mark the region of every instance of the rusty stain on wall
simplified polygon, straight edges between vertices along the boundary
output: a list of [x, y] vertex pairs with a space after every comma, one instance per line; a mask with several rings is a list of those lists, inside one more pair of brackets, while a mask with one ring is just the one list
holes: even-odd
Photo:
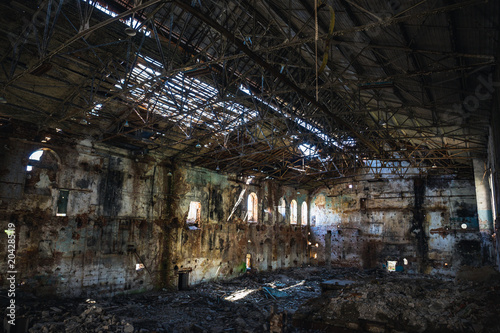
[[[459, 219], [472, 225], [475, 214], [473, 187], [467, 181], [397, 180], [373, 182], [357, 180], [352, 188], [339, 184], [329, 188], [318, 188], [312, 193], [280, 185], [272, 181], [247, 184], [244, 179], [182, 164], [157, 156], [131, 156], [126, 150], [93, 144], [90, 140], [61, 142], [53, 148], [52, 167], [43, 191], [33, 191], [26, 169], [27, 157], [42, 145], [2, 138], [0, 144], [10, 146], [9, 154], [3, 153], [0, 165], [0, 181], [9, 183], [9, 190], [0, 189], [0, 220], [13, 222], [16, 226], [20, 279], [38, 294], [93, 295], [111, 295], [154, 288], [177, 288], [178, 272], [189, 271], [189, 284], [220, 278], [229, 278], [241, 274], [241, 264], [250, 253], [252, 269], [259, 271], [305, 265], [357, 266], [367, 268], [382, 267], [388, 258], [408, 258], [408, 270], [421, 270], [425, 261], [433, 269], [444, 270], [442, 263], [446, 261], [453, 267], [462, 263], [474, 263], [476, 234], [474, 228], [462, 232], [453, 227]], [[309, 208], [308, 225], [290, 225], [290, 203], [293, 199], [297, 202], [297, 216], [301, 217], [302, 202], [306, 202]], [[247, 196], [254, 192], [258, 198], [258, 221], [249, 223], [246, 218]], [[197, 228], [189, 228], [186, 219], [191, 201], [201, 202], [200, 220]], [[61, 189], [69, 191], [67, 216], [56, 216], [58, 194]], [[281, 197], [287, 202], [284, 216], [276, 211]], [[142, 263], [147, 269], [136, 271], [135, 266]], [[445, 195], [452, 188], [457, 194]], [[242, 192], [243, 200], [237, 201]]]
[[[343, 184], [335, 185], [329, 189], [324, 188], [318, 189], [311, 195], [311, 219], [316, 216], [315, 224], [311, 223], [310, 247], [311, 253], [318, 253], [317, 264], [330, 264], [338, 266], [356, 266], [365, 268], [384, 267], [388, 259], [402, 262], [406, 258], [408, 263], [404, 268], [409, 271], [434, 271], [446, 274], [454, 274], [460, 265], [468, 261], [468, 257], [459, 254], [455, 249], [461, 240], [477, 240], [479, 236], [477, 228], [457, 229], [456, 217], [460, 214], [468, 216], [461, 218], [473, 223], [475, 202], [474, 188], [470, 181], [438, 181], [428, 178], [418, 180], [397, 178], [386, 181], [371, 182], [367, 180], [352, 181], [354, 185], [351, 189]], [[331, 236], [331, 244], [325, 243], [326, 238]], [[364, 207], [361, 207], [361, 198], [365, 199]], [[322, 205], [314, 205], [317, 199]], [[468, 207], [467, 213], [460, 207]], [[480, 254], [474, 263], [480, 262]], [[432, 187], [425, 186], [432, 182]], [[438, 185], [446, 186], [440, 189]], [[318, 243], [318, 247], [313, 246]]]

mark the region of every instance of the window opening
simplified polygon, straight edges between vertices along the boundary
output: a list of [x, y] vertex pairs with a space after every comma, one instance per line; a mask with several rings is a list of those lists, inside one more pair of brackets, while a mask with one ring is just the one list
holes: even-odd
[[290, 215], [291, 213], [291, 218], [290, 223], [293, 224], [297, 224], [297, 204], [296, 200], [292, 200], [290, 206], [290, 211], [291, 209]]
[[33, 170], [33, 164], [35, 164], [30, 162], [32, 161], [40, 162], [40, 160], [44, 152], [45, 151], [40, 149], [32, 153], [29, 157], [29, 162], [25, 170], [29, 172]]
[[390, 271], [396, 271], [396, 267], [397, 261], [387, 261], [387, 270]]
[[60, 190], [59, 193], [59, 197], [57, 203], [57, 209], [56, 216], [66, 216], [67, 214], [67, 209], [69, 193], [69, 190]]
[[201, 203], [192, 201], [191, 203], [190, 201], [190, 206], [187, 219], [186, 222], [190, 224], [197, 224], [199, 221], [201, 217]]
[[284, 198], [282, 197], [279, 202], [278, 211], [284, 218], [286, 214], [286, 203]]
[[363, 212], [364, 211], [366, 210], [366, 206], [368, 205], [366, 205], [367, 201], [366, 203], [367, 199], [365, 198], [361, 198], [360, 201], [360, 208]]
[[257, 222], [258, 220], [258, 199], [256, 194], [255, 193], [251, 193], [248, 197], [247, 207], [248, 211], [248, 222]]
[[46, 148], [41, 148], [31, 153], [28, 158], [28, 162], [26, 166], [26, 175], [24, 187], [25, 193], [51, 196], [51, 188], [57, 181], [57, 174], [59, 167], [59, 158], [55, 152]]
[[301, 212], [301, 221], [302, 225], [307, 225], [307, 221], [308, 211], [307, 203], [305, 201], [302, 203]]
[[188, 290], [189, 286], [189, 272], [179, 272], [178, 275], [178, 290]]

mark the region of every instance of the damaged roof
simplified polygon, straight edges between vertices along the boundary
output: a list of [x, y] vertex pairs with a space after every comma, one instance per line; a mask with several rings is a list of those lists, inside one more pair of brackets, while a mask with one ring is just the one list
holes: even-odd
[[230, 0], [171, 0], [94, 1], [90, 0], [5, 1], [0, 6], [1, 34], [0, 114], [2, 123], [27, 122], [36, 125], [37, 133], [63, 133], [125, 148], [132, 154], [154, 154], [214, 170], [275, 180], [294, 186], [315, 186], [365, 169], [379, 175], [387, 170], [403, 177], [409, 170], [424, 173], [471, 175], [472, 158], [485, 156], [495, 83], [494, 73], [498, 51], [500, 3], [496, 1], [470, 0], [456, 2], [448, 0], [375, 1], [327, 0], [244, 1]]

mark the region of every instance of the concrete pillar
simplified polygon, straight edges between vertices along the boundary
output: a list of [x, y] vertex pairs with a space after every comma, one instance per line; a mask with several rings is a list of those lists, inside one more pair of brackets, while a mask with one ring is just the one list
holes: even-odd
[[490, 191], [488, 178], [485, 173], [485, 161], [481, 159], [474, 159], [473, 162], [477, 206], [478, 215], [479, 229], [481, 236], [481, 244], [483, 260], [483, 263], [492, 263], [493, 261], [492, 237], [493, 231], [493, 221], [491, 205]]

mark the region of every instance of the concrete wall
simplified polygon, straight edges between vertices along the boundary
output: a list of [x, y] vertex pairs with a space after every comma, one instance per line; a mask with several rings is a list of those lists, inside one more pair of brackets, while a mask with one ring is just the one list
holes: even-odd
[[[461, 264], [476, 265], [481, 263], [480, 244], [474, 186], [474, 182], [439, 178], [411, 179], [388, 178], [382, 179], [372, 178], [339, 184], [329, 189], [325, 188], [319, 189], [311, 196], [311, 255], [318, 264], [345, 266], [356, 266], [366, 268], [384, 267], [388, 260], [397, 261], [399, 266], [407, 271], [438, 272], [452, 275]], [[463, 229], [461, 224], [466, 224], [467, 228]], [[406, 258], [408, 265], [403, 265]]]
[[[307, 226], [289, 224], [289, 204], [293, 198], [301, 205], [307, 198], [307, 192], [289, 188], [282, 188], [273, 183], [250, 184], [252, 181], [171, 162], [163, 159], [99, 145], [88, 140], [75, 141], [54, 136], [48, 143], [35, 143], [12, 135], [1, 139], [0, 174], [0, 221], [6, 230], [9, 223], [15, 224], [17, 281], [20, 288], [40, 294], [57, 294], [69, 296], [110, 295], [144, 290], [156, 287], [178, 287], [178, 273], [187, 274], [190, 284], [216, 278], [230, 278], [246, 271], [245, 259], [250, 253], [252, 270], [263, 270], [302, 265], [308, 258], [304, 254], [307, 241]], [[248, 194], [253, 192], [258, 196], [258, 221], [250, 223], [246, 220]], [[194, 224], [186, 223], [191, 200], [201, 203], [200, 219]], [[285, 217], [277, 213], [278, 200], [283, 196], [288, 203]], [[6, 285], [7, 259], [0, 262], [0, 283]], [[61, 193], [67, 193], [66, 216], [57, 216], [61, 205]], [[7, 237], [0, 237], [0, 256], [7, 258]], [[45, 149], [40, 161], [29, 161], [29, 155], [41, 148]], [[136, 264], [144, 264], [144, 269], [136, 270]], [[27, 172], [28, 164], [34, 169]]]
[[[160, 228], [158, 219], [162, 209], [159, 198], [162, 185], [162, 168], [155, 162], [130, 158], [118, 151], [113, 152], [94, 148], [89, 141], [42, 144], [34, 144], [14, 139], [3, 139], [0, 145], [5, 148], [0, 157], [0, 221], [5, 230], [9, 222], [15, 225], [17, 255], [16, 260], [17, 280], [21, 288], [28, 288], [38, 294], [97, 295], [104, 293], [112, 294], [147, 288], [153, 284], [153, 277], [146, 270], [136, 271], [136, 264], [141, 263], [153, 270], [158, 264], [161, 250], [159, 239]], [[45, 151], [38, 165], [30, 173], [27, 169], [30, 154], [42, 147], [52, 149]], [[61, 191], [68, 191], [67, 216], [56, 216]], [[1, 256], [6, 257], [7, 237], [0, 237]], [[3, 274], [7, 271], [7, 261], [2, 260], [0, 266]], [[5, 276], [1, 274], [2, 284], [6, 283]]]
[[[17, 255], [16, 266], [18, 287], [40, 294], [56, 294], [76, 296], [109, 295], [163, 287], [178, 288], [180, 275], [189, 285], [212, 279], [235, 277], [245, 271], [248, 254], [252, 270], [265, 270], [299, 266], [305, 264], [356, 266], [366, 268], [382, 267], [388, 260], [396, 260], [407, 270], [452, 273], [462, 264], [474, 265], [481, 262], [474, 182], [438, 178], [378, 178], [360, 174], [356, 181], [340, 183], [330, 188], [318, 188], [312, 194], [304, 190], [281, 186], [272, 181], [257, 183], [252, 179], [223, 174], [173, 162], [160, 156], [138, 154], [85, 140], [75, 141], [62, 135], [54, 135], [46, 143], [37, 143], [24, 132], [13, 132], [0, 139], [0, 195], [0, 221], [6, 230], [9, 223], [15, 225]], [[254, 222], [247, 221], [248, 195], [254, 192], [258, 199], [258, 219]], [[187, 221], [191, 202], [199, 202], [201, 210], [195, 221]], [[297, 224], [290, 224], [290, 202], [297, 201]], [[0, 262], [0, 283], [6, 285], [7, 259]], [[307, 202], [309, 225], [301, 225], [302, 202]], [[29, 161], [29, 155], [40, 148], [46, 149], [40, 161]], [[0, 256], [7, 258], [7, 237], [0, 237]], [[62, 194], [67, 196], [66, 216], [59, 216], [64, 202]], [[285, 201], [285, 210], [279, 210], [280, 198]], [[403, 266], [404, 257], [409, 262]], [[145, 267], [137, 270], [137, 264]]]
[[[251, 269], [256, 270], [264, 270], [299, 266], [308, 260], [305, 252], [307, 241], [307, 226], [291, 225], [289, 220], [290, 212], [289, 202], [294, 199], [301, 205], [307, 197], [307, 192], [301, 191], [299, 195], [295, 189], [279, 187], [271, 182], [252, 184], [250, 179], [223, 175], [203, 169], [195, 168], [178, 168], [173, 174], [175, 186], [174, 192], [180, 201], [174, 215], [180, 226], [172, 232], [172, 264], [176, 270], [189, 272], [189, 283], [197, 283], [210, 279], [236, 276], [246, 270], [246, 255], [251, 254]], [[182, 227], [186, 222], [191, 201], [201, 202], [201, 220], [194, 226]], [[258, 222], [247, 222], [247, 200], [250, 193], [256, 193], [258, 200]], [[277, 206], [283, 196], [287, 203], [285, 217], [278, 213]]]

